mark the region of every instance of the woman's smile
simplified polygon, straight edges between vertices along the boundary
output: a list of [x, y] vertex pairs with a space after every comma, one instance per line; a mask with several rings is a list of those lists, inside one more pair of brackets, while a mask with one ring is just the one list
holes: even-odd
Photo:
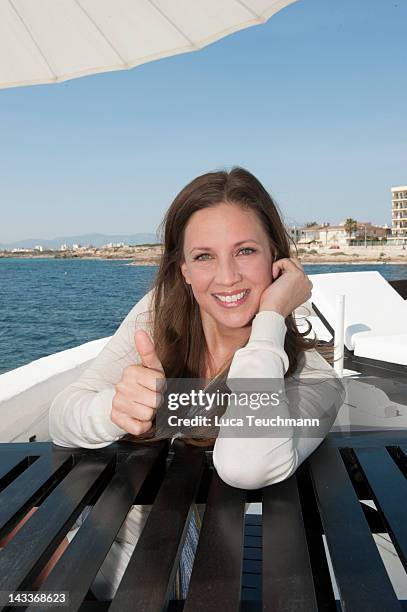
[[250, 292], [250, 289], [244, 289], [244, 290], [226, 293], [218, 293], [212, 294], [219, 306], [227, 309], [234, 308], [238, 307], [247, 301], [248, 296]]

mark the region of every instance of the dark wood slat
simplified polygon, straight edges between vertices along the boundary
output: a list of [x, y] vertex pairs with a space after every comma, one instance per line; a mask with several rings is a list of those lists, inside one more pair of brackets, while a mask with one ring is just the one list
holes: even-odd
[[114, 459], [101, 456], [82, 459], [53, 491], [1, 552], [0, 557], [0, 590], [16, 590], [29, 584], [46, 562], [57, 546], [90, 497], [95, 494], [103, 479], [109, 476], [114, 465]]
[[[3, 453], [7, 454], [10, 453], [14, 453], [21, 454], [24, 456], [41, 456], [45, 454], [51, 455], [52, 453], [53, 444], [50, 442], [13, 442], [5, 443], [1, 442], [0, 445], [0, 457]], [[66, 448], [63, 449], [66, 451]]]
[[392, 612], [401, 609], [385, 568], [380, 556], [339, 452], [329, 440], [325, 440], [319, 448], [309, 459], [313, 484], [330, 555], [343, 609], [349, 612]]
[[395, 446], [403, 446], [403, 443], [407, 448], [407, 431], [391, 431], [387, 430], [383, 431], [356, 432], [352, 434], [346, 433], [332, 433], [328, 434], [327, 439], [335, 446], [339, 448], [357, 448]]
[[385, 448], [376, 448], [374, 449], [355, 449], [355, 454], [360, 466], [368, 481], [373, 493], [375, 503], [387, 527], [395, 547], [406, 570], [407, 568], [407, 481]]
[[318, 609], [313, 578], [296, 479], [292, 477], [287, 480], [264, 489], [263, 494], [263, 610], [277, 612], [298, 611], [311, 612]]
[[322, 536], [323, 530], [319, 512], [309, 470], [308, 462], [304, 462], [297, 470], [295, 474], [300, 498], [301, 506], [309, 553], [318, 606], [319, 612], [336, 612], [337, 608], [333, 589], [331, 581], [329, 568]]
[[[262, 515], [245, 514], [244, 546], [242, 572], [242, 580], [241, 601], [240, 610], [243, 611], [247, 603], [253, 604], [254, 602], [259, 605], [262, 603], [262, 560], [255, 561], [246, 559], [246, 551], [249, 549], [258, 548], [262, 549], [263, 544], [262, 533]], [[253, 566], [256, 562], [258, 567]], [[257, 533], [254, 535], [254, 530]]]
[[138, 612], [155, 612], [164, 610], [170, 595], [187, 529], [193, 503], [196, 497], [205, 464], [205, 454], [201, 449], [178, 442], [174, 444], [176, 452], [130, 561], [109, 611], [122, 612], [133, 610], [136, 602]]
[[407, 366], [400, 364], [364, 357], [354, 355], [345, 347], [344, 367], [358, 372], [364, 376], [371, 376], [379, 378], [390, 378], [396, 381], [404, 382], [407, 375]]
[[[134, 500], [155, 462], [164, 459], [167, 453], [167, 444], [155, 445], [133, 451], [129, 456], [118, 468], [117, 472], [100, 497], [82, 527], [42, 586], [40, 591], [57, 591], [62, 588], [70, 593], [69, 610], [73, 612], [80, 608], [83, 600], [91, 585], [134, 501]], [[29, 606], [27, 612], [36, 612], [38, 608]]]
[[70, 464], [70, 456], [65, 454], [57, 457], [51, 455], [47, 456], [42, 456], [31, 465], [11, 483], [4, 489], [0, 495], [0, 531], [3, 532], [3, 529], [10, 526], [13, 517], [18, 516], [19, 511], [28, 510], [35, 495], [41, 487], [54, 482], [56, 477], [61, 477], [68, 471]]
[[24, 455], [17, 455], [14, 453], [0, 453], [0, 481], [12, 470], [27, 459]]
[[[231, 612], [238, 612], [240, 603], [243, 555], [245, 509], [246, 491], [228, 486], [214, 473], [212, 479], [205, 512], [188, 594], [183, 612], [217, 612], [222, 609]], [[259, 549], [248, 549], [252, 552]]]

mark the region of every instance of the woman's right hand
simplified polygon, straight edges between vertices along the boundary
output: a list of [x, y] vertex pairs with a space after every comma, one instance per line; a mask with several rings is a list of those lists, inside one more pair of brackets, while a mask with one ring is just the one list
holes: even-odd
[[285, 318], [290, 314], [298, 307], [311, 298], [312, 283], [307, 275], [298, 259], [293, 258], [285, 258], [275, 261], [272, 266], [272, 283], [264, 290], [260, 300], [260, 304], [259, 311], [266, 310], [274, 311], [280, 314]]
[[111, 419], [115, 424], [131, 434], [139, 436], [149, 431], [158, 408], [162, 401], [165, 388], [165, 375], [163, 367], [156, 354], [154, 346], [148, 334], [141, 330], [135, 333], [135, 345], [141, 359], [141, 365], [129, 365], [123, 371], [121, 380], [116, 384], [116, 393], [113, 399], [112, 406]]

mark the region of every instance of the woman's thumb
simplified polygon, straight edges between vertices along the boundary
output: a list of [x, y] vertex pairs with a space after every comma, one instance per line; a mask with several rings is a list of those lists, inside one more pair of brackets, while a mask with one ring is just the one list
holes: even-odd
[[154, 345], [148, 333], [142, 330], [140, 330], [135, 333], [135, 342], [136, 348], [140, 356], [141, 361], [143, 366], [165, 373], [163, 367], [156, 353]]

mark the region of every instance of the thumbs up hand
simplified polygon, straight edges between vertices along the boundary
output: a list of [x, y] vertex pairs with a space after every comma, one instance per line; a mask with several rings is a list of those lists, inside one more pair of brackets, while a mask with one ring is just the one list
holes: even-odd
[[156, 370], [164, 374], [164, 369], [155, 352], [155, 348], [152, 341], [149, 336], [145, 331], [140, 330], [136, 332], [135, 337], [135, 341], [136, 347], [142, 362], [143, 366], [150, 369]]
[[142, 435], [150, 430], [156, 412], [162, 401], [165, 388], [165, 375], [163, 367], [156, 353], [152, 340], [146, 332], [140, 330], [135, 333], [135, 345], [141, 360], [141, 364], [127, 366], [123, 371], [122, 377], [116, 386], [116, 393], [113, 399], [112, 405], [111, 420], [117, 425], [129, 433], [138, 436]]

